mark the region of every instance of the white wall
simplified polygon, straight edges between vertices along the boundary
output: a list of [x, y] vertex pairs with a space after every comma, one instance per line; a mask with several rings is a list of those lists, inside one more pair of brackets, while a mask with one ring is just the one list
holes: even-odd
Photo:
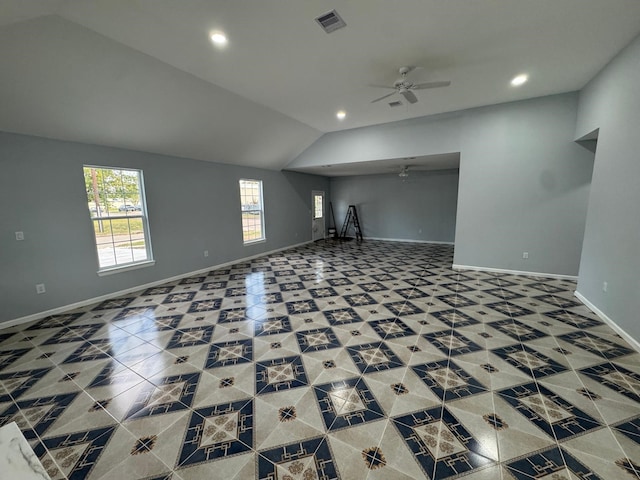
[[[585, 234], [579, 273], [578, 292], [633, 337], [640, 340], [640, 256], [638, 252], [640, 244], [640, 42], [639, 36], [581, 91], [576, 132], [577, 139], [599, 128], [598, 140]], [[607, 293], [603, 291], [603, 281], [608, 283]]]

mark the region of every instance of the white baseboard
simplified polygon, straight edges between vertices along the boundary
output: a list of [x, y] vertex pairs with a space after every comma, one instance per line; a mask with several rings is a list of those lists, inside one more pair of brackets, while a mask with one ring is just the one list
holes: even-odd
[[416, 243], [431, 244], [454, 245], [454, 242], [435, 241], [419, 240], [408, 239], [392, 238], [368, 237], [362, 237], [366, 240], [373, 240], [384, 241], [397, 242]]
[[471, 266], [455, 264], [453, 264], [453, 268], [457, 270], [469, 270], [485, 272], [496, 273], [504, 273], [508, 274], [528, 276], [549, 278], [573, 280], [577, 281], [578, 277], [576, 276], [547, 273], [512, 270], [495, 268]]
[[50, 315], [55, 315], [96, 303], [114, 298], [141, 290], [154, 287], [192, 276], [196, 276], [209, 271], [222, 268], [271, 254], [305, 245], [313, 242], [307, 241], [296, 244], [264, 252], [254, 255], [237, 259], [194, 271], [189, 272], [141, 285], [136, 286], [122, 290], [59, 307], [0, 323], [0, 330], [6, 328], [18, 325], [43, 318]]
[[576, 290], [574, 293], [575, 297], [579, 299], [582, 303], [594, 313], [607, 324], [626, 341], [637, 351], [640, 352], [640, 343], [630, 335], [603, 312], [593, 304], [585, 297], [581, 293]]

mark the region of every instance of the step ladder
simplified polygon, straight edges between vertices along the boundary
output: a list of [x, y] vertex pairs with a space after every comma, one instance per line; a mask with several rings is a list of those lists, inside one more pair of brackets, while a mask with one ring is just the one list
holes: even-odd
[[355, 237], [358, 242], [363, 242], [363, 237], [359, 220], [357, 214], [355, 205], [349, 205], [346, 217], [342, 227], [340, 235], [340, 239], [346, 239], [349, 229], [350, 225], [353, 225], [355, 233]]
[[334, 239], [338, 238], [337, 237], [337, 230], [334, 213], [331, 202], [329, 202], [330, 217], [329, 219], [331, 222], [328, 229], [328, 234], [329, 238]]

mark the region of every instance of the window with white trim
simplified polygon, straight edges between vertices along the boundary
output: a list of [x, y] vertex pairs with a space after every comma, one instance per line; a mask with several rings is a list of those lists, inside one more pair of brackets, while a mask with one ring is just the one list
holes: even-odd
[[89, 210], [94, 232], [98, 260], [99, 272], [134, 266], [152, 261], [152, 256], [144, 191], [143, 174], [141, 170], [121, 168], [116, 168], [85, 165], [83, 169]]
[[314, 219], [318, 219], [323, 218], [323, 195], [321, 194], [314, 194]]
[[265, 240], [264, 210], [263, 203], [263, 196], [262, 181], [258, 180], [244, 179], [239, 180], [241, 208], [242, 223], [243, 243], [247, 244]]

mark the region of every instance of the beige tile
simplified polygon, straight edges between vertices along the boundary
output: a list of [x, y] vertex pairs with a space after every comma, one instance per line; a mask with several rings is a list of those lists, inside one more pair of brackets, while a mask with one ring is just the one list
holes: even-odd
[[[605, 425], [640, 415], [640, 405], [576, 370], [608, 361], [557, 337], [580, 329], [544, 315], [560, 308], [535, 297], [546, 294], [537, 283], [565, 289], [553, 296], [574, 301], [575, 282], [479, 272], [457, 272], [451, 268], [453, 249], [449, 247], [369, 241], [360, 246], [353, 243], [319, 243], [257, 259], [205, 276], [204, 282], [226, 280], [227, 286], [214, 290], [200, 290], [201, 284], [184, 285], [172, 281], [173, 293], [195, 292], [194, 301], [222, 299], [219, 310], [187, 313], [191, 302], [163, 304], [166, 294], [141, 296], [142, 291], [127, 295], [134, 300], [127, 307], [93, 311], [87, 306], [70, 325], [101, 324], [90, 340], [109, 340], [114, 358], [62, 364], [84, 341], [43, 345], [63, 327], [26, 330], [34, 322], [4, 330], [16, 334], [0, 343], [0, 356], [9, 349], [31, 349], [1, 371], [0, 375], [46, 367], [52, 370], [19, 397], [19, 402], [56, 394], [81, 392], [48, 430], [45, 437], [116, 424], [117, 429], [88, 478], [137, 478], [169, 474], [176, 463], [189, 419], [198, 409], [234, 401], [253, 401], [253, 451], [177, 469], [172, 479], [228, 478], [242, 480], [256, 478], [256, 452], [326, 435], [342, 479], [429, 478], [435, 472], [424, 472], [389, 418], [440, 407], [442, 402], [411, 368], [437, 361], [454, 362], [485, 387], [477, 393], [445, 402], [448, 410], [480, 444], [483, 454], [489, 459], [507, 461], [556, 445], [555, 439], [537, 427], [496, 393], [503, 389], [526, 383], [543, 385]], [[532, 311], [516, 319], [549, 335], [523, 343], [567, 367], [567, 372], [535, 379], [491, 353], [491, 349], [521, 344], [488, 323], [511, 318], [486, 305], [499, 302], [511, 291], [525, 296], [508, 302]], [[386, 414], [366, 423], [326, 433], [314, 387], [349, 379], [361, 380]], [[561, 446], [603, 478], [627, 478], [621, 463], [625, 458], [640, 465], [639, 445], [619, 432], [605, 427], [561, 441]], [[180, 329], [214, 325], [212, 343], [253, 339], [253, 357], [250, 362], [204, 370], [211, 344], [165, 349], [175, 330], [157, 330], [152, 317], [181, 314]], [[133, 403], [162, 377], [193, 372], [201, 372], [192, 405], [176, 412], [124, 420]], [[458, 308], [480, 323], [454, 329], [482, 347], [480, 351], [449, 357], [422, 336], [437, 331], [452, 331], [451, 326], [435, 318], [432, 313], [450, 309], [457, 295], [478, 303]], [[255, 362], [300, 354], [309, 385], [255, 396]], [[425, 312], [399, 317], [416, 334], [397, 338], [378, 335], [368, 322], [396, 316], [383, 304], [407, 302], [398, 290], [411, 291], [419, 278], [434, 283], [416, 287], [427, 295], [408, 301]], [[346, 348], [383, 341], [403, 363], [400, 367], [361, 374]], [[331, 327], [341, 347], [301, 354], [295, 332]], [[309, 288], [334, 288], [335, 296], [314, 299], [320, 311], [289, 315], [285, 303], [312, 298]], [[254, 337], [256, 320], [287, 314], [293, 332]], [[464, 476], [471, 480], [514, 480], [503, 466], [492, 464]], [[361, 322], [331, 326], [324, 312], [350, 307], [362, 318]], [[377, 303], [351, 307], [344, 296], [365, 293], [359, 284], [380, 283], [385, 290], [366, 292]], [[619, 366], [640, 374], [640, 352], [612, 359]], [[247, 320], [218, 324], [221, 310], [244, 307]], [[624, 346], [624, 342], [604, 323], [586, 331]], [[154, 437], [151, 452], [130, 454], [136, 440]], [[112, 383], [95, 387], [87, 387], [110, 364]], [[27, 428], [37, 421], [34, 411], [25, 410], [13, 415]], [[305, 275], [304, 290], [282, 292], [278, 283], [302, 281], [298, 276]], [[125, 308], [148, 307], [144, 313], [123, 320], [112, 321]], [[347, 273], [353, 284], [331, 286], [329, 281], [355, 269], [362, 273]], [[227, 288], [246, 288], [247, 296], [225, 297]], [[283, 302], [265, 303], [265, 294], [281, 293]], [[5, 379], [0, 391], [15, 390], [18, 380]], [[568, 309], [590, 318], [597, 318], [582, 305]], [[272, 266], [273, 271], [258, 275], [251, 272], [252, 267]], [[274, 271], [294, 270], [294, 276], [276, 277]], [[260, 284], [260, 279], [276, 278], [276, 283]], [[0, 407], [5, 412], [13, 403], [5, 401]], [[394, 277], [386, 280], [374, 276], [388, 273]]]

